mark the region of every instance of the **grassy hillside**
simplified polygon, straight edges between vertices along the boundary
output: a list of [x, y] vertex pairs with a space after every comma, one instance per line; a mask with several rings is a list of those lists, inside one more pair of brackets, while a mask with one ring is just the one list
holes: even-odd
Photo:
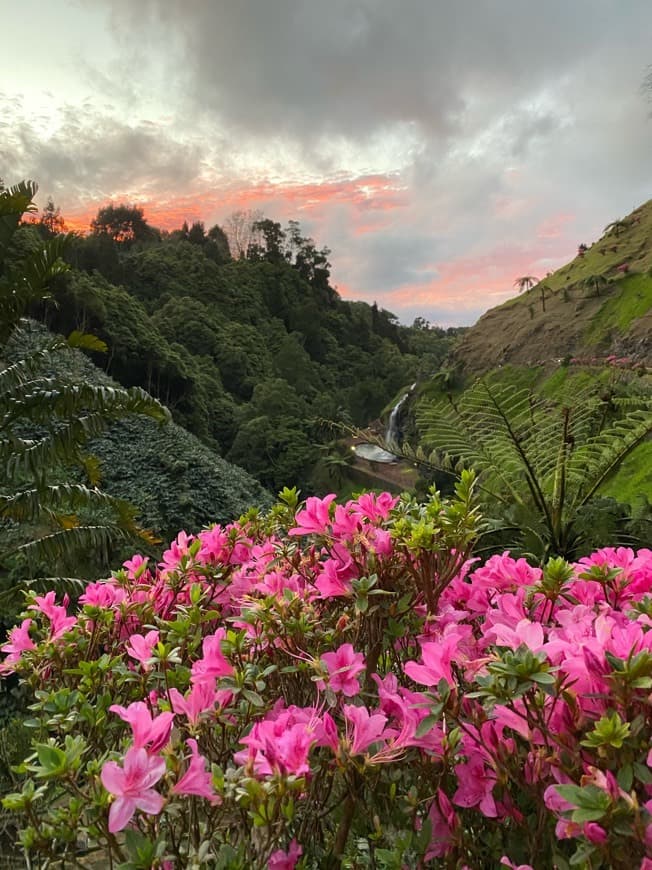
[[542, 279], [536, 286], [486, 313], [458, 344], [454, 352], [454, 361], [469, 374], [482, 374], [500, 364], [535, 365], [540, 362], [548, 363], [567, 356], [588, 357], [627, 356], [649, 365], [652, 361], [652, 211], [651, 200], [614, 225], [598, 240], [565, 266]]

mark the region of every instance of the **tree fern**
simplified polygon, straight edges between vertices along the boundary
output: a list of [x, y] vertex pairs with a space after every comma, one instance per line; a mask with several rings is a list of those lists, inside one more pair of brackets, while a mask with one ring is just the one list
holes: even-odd
[[471, 466], [481, 473], [479, 484], [489, 507], [496, 502], [514, 506], [513, 510], [503, 510], [502, 515], [517, 514], [524, 529], [540, 540], [541, 556], [552, 552], [569, 556], [577, 542], [575, 525], [578, 514], [629, 453], [652, 432], [652, 406], [643, 398], [633, 410], [626, 402], [620, 405], [621, 418], [604, 427], [604, 401], [588, 392], [558, 404], [516, 387], [495, 387], [481, 379], [454, 404], [449, 400], [421, 407], [417, 412], [417, 423], [421, 436], [421, 449], [416, 458], [429, 458], [438, 466], [452, 471]]
[[[53, 372], [56, 355], [69, 346], [99, 351], [106, 348], [98, 339], [76, 332], [67, 340], [51, 337], [39, 346], [20, 353], [18, 359], [8, 360], [10, 345], [21, 346], [17, 339], [25, 334], [25, 315], [33, 301], [46, 298], [48, 281], [68, 268], [62, 258], [67, 239], [61, 236], [43, 243], [37, 251], [15, 263], [9, 256], [11, 242], [23, 214], [33, 210], [32, 199], [37, 187], [28, 181], [0, 192], [0, 521], [11, 533], [11, 544], [0, 545], [0, 555], [7, 556], [7, 550], [22, 554], [32, 562], [45, 562], [54, 571], [70, 564], [78, 552], [107, 554], [115, 541], [139, 534], [133, 506], [102, 493], [97, 486], [100, 474], [97, 462], [83, 452], [86, 441], [102, 433], [111, 422], [131, 413], [145, 414], [163, 423], [169, 419], [169, 412], [138, 387], [127, 390], [68, 382]], [[84, 473], [92, 483], [88, 486], [79, 480]]]

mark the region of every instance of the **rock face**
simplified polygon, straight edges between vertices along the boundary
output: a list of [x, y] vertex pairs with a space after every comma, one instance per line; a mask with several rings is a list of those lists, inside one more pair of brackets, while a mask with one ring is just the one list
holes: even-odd
[[478, 374], [504, 364], [527, 365], [551, 361], [569, 356], [584, 357], [626, 356], [652, 366], [652, 199], [613, 227], [597, 242], [579, 253], [573, 261], [547, 277], [528, 291], [487, 312], [463, 337], [454, 351], [453, 360], [469, 374]]

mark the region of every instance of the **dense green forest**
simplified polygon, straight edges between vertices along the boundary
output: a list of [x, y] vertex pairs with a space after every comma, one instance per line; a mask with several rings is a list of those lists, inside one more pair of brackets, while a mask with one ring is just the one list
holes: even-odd
[[[123, 386], [140, 386], [169, 407], [175, 420], [228, 460], [243, 467], [271, 490], [292, 484], [314, 492], [329, 486], [327, 466], [323, 459], [334, 436], [327, 423], [362, 426], [378, 417], [405, 385], [436, 372], [460, 330], [434, 328], [421, 319], [405, 327], [390, 312], [364, 302], [344, 301], [330, 282], [329, 249], [317, 247], [294, 220], [284, 230], [279, 223], [248, 214], [235, 214], [226, 224], [228, 233], [217, 225], [206, 231], [201, 221], [168, 233], [149, 226], [141, 208], [111, 205], [100, 210], [87, 235], [76, 236], [65, 255], [72, 268], [52, 283], [52, 300], [32, 312], [57, 334], [85, 330], [107, 342], [108, 354], [94, 355], [94, 361]], [[17, 235], [16, 246], [24, 252], [63, 231], [63, 220], [51, 202], [39, 217]]]

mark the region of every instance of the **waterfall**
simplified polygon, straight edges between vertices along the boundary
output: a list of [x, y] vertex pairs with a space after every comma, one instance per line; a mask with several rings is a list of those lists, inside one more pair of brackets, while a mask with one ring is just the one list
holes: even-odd
[[385, 444], [388, 451], [399, 450], [400, 446], [399, 441], [400, 432], [398, 422], [399, 415], [402, 407], [409, 397], [410, 393], [406, 392], [392, 409], [385, 434]]
[[390, 463], [397, 461], [396, 453], [400, 452], [400, 436], [399, 417], [402, 407], [409, 397], [417, 383], [411, 385], [409, 392], [404, 393], [392, 409], [389, 418], [384, 438], [386, 449], [369, 443], [358, 444], [355, 449], [358, 456], [373, 462]]

